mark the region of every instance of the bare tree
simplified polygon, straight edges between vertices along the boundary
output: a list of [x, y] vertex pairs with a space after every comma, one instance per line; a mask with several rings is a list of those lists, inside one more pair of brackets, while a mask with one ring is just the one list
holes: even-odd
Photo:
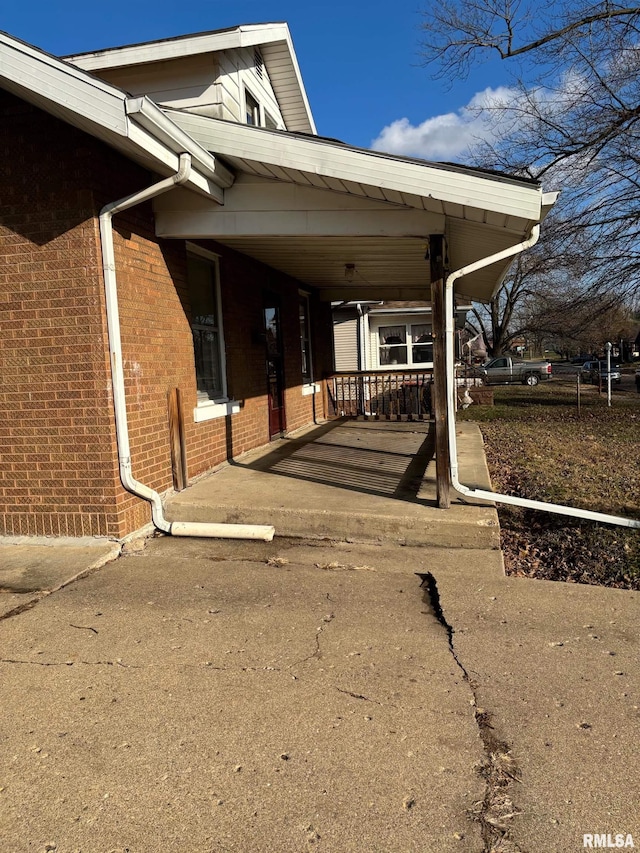
[[607, 289], [593, 281], [589, 287], [579, 284], [590, 272], [589, 248], [582, 233], [575, 234], [556, 218], [547, 224], [545, 239], [528, 252], [518, 255], [508, 275], [493, 300], [486, 305], [474, 304], [466, 323], [473, 334], [481, 334], [488, 354], [495, 356], [508, 350], [516, 339], [525, 337], [543, 341], [552, 336], [562, 334], [573, 338], [578, 332], [584, 313], [596, 318], [612, 304], [620, 301], [617, 294], [605, 295]]
[[614, 292], [626, 298], [640, 294], [640, 8], [585, 0], [539, 3], [534, 0], [429, 0], [422, 25], [424, 62], [441, 78], [466, 77], [474, 66], [495, 55], [508, 63], [511, 69], [510, 92], [481, 108], [495, 124], [494, 142], [480, 147], [474, 157], [480, 165], [544, 180], [545, 188], [563, 190], [552, 225], [589, 247], [580, 274], [580, 285], [595, 292]]

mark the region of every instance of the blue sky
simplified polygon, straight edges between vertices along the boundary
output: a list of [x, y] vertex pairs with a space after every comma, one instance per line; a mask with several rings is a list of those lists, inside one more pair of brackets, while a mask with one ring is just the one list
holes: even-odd
[[324, 0], [320, 3], [311, 0], [191, 0], [187, 3], [143, 0], [111, 0], [102, 4], [76, 0], [17, 0], [4, 4], [0, 16], [0, 29], [58, 56], [248, 23], [285, 20], [291, 29], [293, 40], [319, 133], [362, 147], [376, 146], [380, 149], [432, 159], [465, 161], [465, 140], [474, 134], [464, 108], [478, 92], [506, 84], [506, 69], [498, 63], [486, 64], [471, 80], [448, 89], [442, 81], [433, 81], [428, 70], [420, 66], [421, 0]]

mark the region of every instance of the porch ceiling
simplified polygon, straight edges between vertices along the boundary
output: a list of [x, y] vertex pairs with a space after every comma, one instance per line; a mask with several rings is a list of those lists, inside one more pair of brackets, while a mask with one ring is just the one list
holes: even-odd
[[[177, 190], [156, 200], [156, 219], [159, 236], [193, 239], [213, 239], [268, 264], [317, 289], [326, 300], [383, 299], [424, 299], [430, 286], [429, 265], [425, 258], [430, 233], [446, 235], [449, 265], [452, 271], [520, 242], [543, 217], [553, 200], [545, 197], [539, 184], [445, 164], [434, 164], [360, 150], [325, 139], [257, 128], [167, 109], [166, 115], [202, 146], [226, 163], [237, 177], [232, 187], [225, 190], [224, 206]], [[460, 279], [455, 292], [460, 298], [487, 301], [495, 292], [511, 262], [502, 262]], [[345, 278], [345, 265], [355, 265], [351, 282]]]

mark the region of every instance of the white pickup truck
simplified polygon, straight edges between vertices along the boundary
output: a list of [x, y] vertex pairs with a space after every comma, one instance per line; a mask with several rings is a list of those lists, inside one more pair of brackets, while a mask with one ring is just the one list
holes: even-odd
[[478, 369], [486, 384], [501, 384], [520, 383], [535, 387], [541, 380], [549, 380], [552, 376], [552, 366], [550, 362], [544, 361], [526, 361], [514, 359], [509, 356], [502, 355], [492, 359], [485, 363]]

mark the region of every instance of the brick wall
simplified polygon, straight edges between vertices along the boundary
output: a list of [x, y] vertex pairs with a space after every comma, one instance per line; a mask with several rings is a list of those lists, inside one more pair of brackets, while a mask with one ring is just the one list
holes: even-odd
[[96, 147], [90, 139], [11, 96], [0, 93], [0, 349], [0, 533], [66, 535], [108, 534], [117, 526], [114, 430], [109, 410], [111, 390], [106, 380], [108, 350], [102, 312], [102, 278], [90, 178]]
[[[261, 338], [265, 293], [274, 294], [280, 298], [283, 337], [286, 423], [288, 432], [313, 422], [313, 397], [302, 395], [302, 364], [298, 312], [298, 282], [256, 261], [212, 241], [198, 241], [199, 245], [217, 254], [219, 258], [229, 396], [241, 403], [241, 411], [230, 418], [187, 425], [189, 475], [194, 476], [206, 471], [230, 456], [237, 456], [249, 449], [265, 445], [269, 440], [265, 343]], [[323, 341], [331, 342], [330, 310], [314, 302], [311, 308], [312, 325], [325, 324]], [[187, 422], [196, 403], [195, 389], [192, 378], [183, 390]], [[330, 370], [331, 363], [326, 361], [327, 345], [318, 349], [318, 370]], [[316, 396], [316, 405], [321, 411], [321, 394]]]
[[[149, 505], [122, 489], [118, 475], [97, 213], [108, 202], [151, 184], [153, 177], [100, 142], [0, 91], [0, 400], [0, 535], [124, 535], [150, 521]], [[201, 244], [219, 254], [229, 393], [243, 405], [239, 414], [195, 424], [196, 389], [186, 281], [186, 250], [184, 242], [156, 240], [150, 203], [133, 208], [114, 218], [114, 237], [133, 475], [161, 493], [172, 487], [166, 393], [177, 386], [183, 395], [189, 477], [201, 474], [228, 458], [268, 442], [265, 349], [256, 332], [261, 331], [264, 294], [268, 289], [281, 297], [285, 362], [287, 426], [290, 431], [313, 420], [313, 397], [301, 395], [301, 359], [298, 316], [298, 283], [242, 255], [210, 242]], [[331, 371], [330, 308], [313, 299], [311, 310], [315, 376]]]

